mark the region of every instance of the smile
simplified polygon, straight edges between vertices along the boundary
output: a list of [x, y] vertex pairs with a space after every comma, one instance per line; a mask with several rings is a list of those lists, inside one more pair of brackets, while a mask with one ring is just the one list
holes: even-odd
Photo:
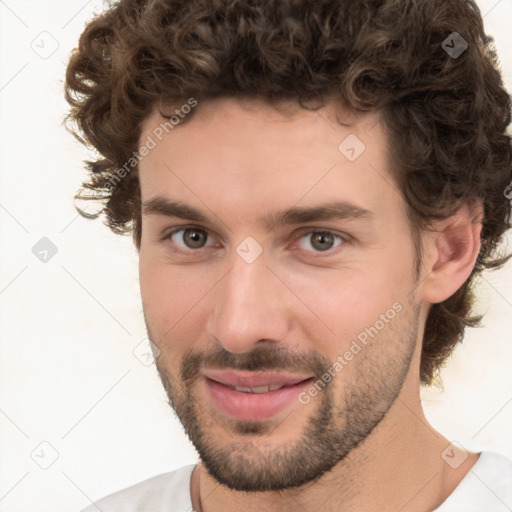
[[203, 380], [212, 403], [217, 412], [234, 419], [249, 421], [263, 421], [279, 414], [294, 403], [298, 403], [297, 397], [312, 381], [312, 376], [298, 376], [276, 373], [248, 372], [210, 370], [202, 372]]

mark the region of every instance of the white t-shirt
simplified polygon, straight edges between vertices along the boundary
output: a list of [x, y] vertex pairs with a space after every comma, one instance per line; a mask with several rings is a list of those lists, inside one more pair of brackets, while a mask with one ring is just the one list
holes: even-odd
[[[492, 452], [482, 452], [476, 463], [445, 502], [433, 512], [509, 512], [512, 508], [512, 460], [502, 455]], [[190, 494], [190, 480], [195, 464], [191, 464], [180, 468], [174, 471], [159, 475], [112, 494], [100, 500], [83, 510], [82, 512], [141, 512], [193, 512]]]

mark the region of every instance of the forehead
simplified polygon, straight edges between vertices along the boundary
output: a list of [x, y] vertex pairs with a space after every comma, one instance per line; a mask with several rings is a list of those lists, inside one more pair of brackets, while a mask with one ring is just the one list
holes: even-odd
[[[176, 141], [186, 138], [193, 132], [195, 138], [201, 138], [199, 132], [207, 132], [213, 129], [214, 133], [207, 133], [208, 140], [213, 134], [216, 140], [228, 143], [227, 135], [234, 145], [237, 141], [247, 144], [249, 136], [255, 144], [259, 141], [268, 144], [270, 138], [274, 142], [288, 142], [291, 137], [294, 141], [307, 140], [312, 143], [301, 149], [314, 151], [317, 141], [326, 142], [331, 141], [335, 148], [340, 135], [344, 133], [358, 135], [362, 139], [384, 138], [379, 112], [373, 111], [366, 113], [355, 114], [338, 102], [330, 101], [323, 107], [316, 110], [306, 110], [293, 101], [283, 101], [274, 105], [255, 99], [220, 98], [198, 101], [194, 100], [195, 106], [190, 108], [191, 99], [154, 109], [144, 123], [141, 138], [142, 143], [148, 135], [166, 140], [171, 133]], [[330, 137], [325, 138], [327, 130], [331, 132]]]
[[241, 102], [228, 98], [198, 103], [188, 120], [179, 106], [165, 112], [171, 114], [178, 110], [176, 117], [185, 118], [185, 122], [175, 125], [169, 123], [163, 131], [166, 121], [156, 108], [144, 124], [140, 144], [153, 140], [155, 145], [140, 162], [139, 167], [143, 202], [160, 195], [175, 201], [179, 200], [203, 210], [206, 205], [214, 211], [255, 219], [261, 217], [262, 210], [272, 212], [297, 204], [310, 205], [336, 201], [345, 201], [371, 211], [376, 207], [389, 208], [392, 202], [400, 201], [387, 165], [387, 140], [378, 113], [374, 112], [362, 115], [351, 114], [340, 105], [330, 104], [316, 111], [305, 110], [292, 103], [281, 103], [278, 108], [255, 100]]

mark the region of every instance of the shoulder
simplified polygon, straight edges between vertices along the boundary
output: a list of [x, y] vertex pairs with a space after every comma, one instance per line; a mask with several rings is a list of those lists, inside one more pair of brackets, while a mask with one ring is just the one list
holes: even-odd
[[190, 480], [192, 472], [196, 465], [192, 464], [180, 468], [173, 471], [156, 476], [109, 495], [95, 502], [81, 512], [96, 512], [100, 510], [104, 512], [190, 512], [192, 508], [190, 496]]
[[512, 459], [501, 454], [493, 452], [484, 451], [480, 455], [479, 459], [449, 497], [435, 512], [486, 512], [491, 510], [495, 512], [510, 511], [512, 507]]

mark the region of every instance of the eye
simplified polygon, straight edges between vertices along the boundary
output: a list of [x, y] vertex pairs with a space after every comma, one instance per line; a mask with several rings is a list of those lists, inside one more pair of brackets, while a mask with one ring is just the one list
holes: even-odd
[[[217, 244], [213, 239], [208, 243], [209, 234], [207, 230], [194, 226], [184, 226], [174, 230], [163, 236], [162, 240], [171, 242], [177, 252], [185, 252], [196, 251], [211, 246], [216, 246]], [[308, 231], [299, 236], [297, 245], [300, 249], [317, 253], [336, 252], [331, 250], [342, 245], [347, 241], [344, 237], [328, 230], [317, 230]]]
[[[298, 244], [301, 249], [308, 250], [312, 250], [315, 252], [323, 252], [331, 250], [334, 246], [335, 248], [345, 242], [344, 238], [330, 231], [317, 230], [315, 231], [309, 231], [301, 236]], [[337, 240], [339, 243], [335, 244]]]
[[192, 226], [187, 226], [175, 230], [165, 235], [164, 239], [168, 239], [179, 248], [187, 250], [201, 249], [205, 247], [208, 237], [208, 233], [206, 230]]

